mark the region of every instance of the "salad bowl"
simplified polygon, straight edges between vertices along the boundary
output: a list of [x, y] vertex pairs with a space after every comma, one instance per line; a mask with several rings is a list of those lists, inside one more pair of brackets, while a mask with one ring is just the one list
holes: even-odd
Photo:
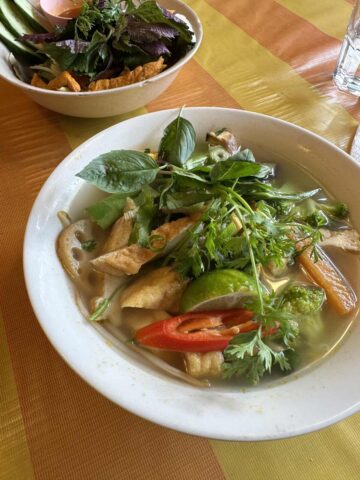
[[46, 108], [65, 115], [86, 118], [97, 118], [115, 116], [135, 110], [149, 103], [164, 92], [174, 80], [179, 72], [195, 54], [201, 44], [203, 33], [200, 19], [192, 9], [180, 0], [164, 0], [159, 3], [166, 9], [176, 11], [189, 25], [195, 36], [193, 48], [183, 57], [172, 66], [151, 78], [129, 85], [106, 90], [77, 92], [70, 92], [44, 89], [33, 86], [17, 78], [12, 67], [12, 57], [4, 45], [0, 41], [0, 77], [19, 88], [37, 103]]
[[[91, 323], [83, 318], [75, 302], [73, 287], [62, 268], [56, 254], [55, 243], [62, 228], [56, 215], [59, 210], [69, 211], [71, 216], [78, 217], [90, 200], [95, 200], [93, 187], [84, 185], [83, 181], [75, 175], [96, 156], [115, 149], [156, 149], [164, 129], [177, 115], [176, 110], [165, 110], [130, 119], [101, 132], [73, 151], [56, 169], [44, 185], [33, 207], [27, 226], [24, 247], [24, 269], [27, 288], [34, 311], [49, 340], [64, 359], [80, 376], [102, 394], [123, 408], [160, 425], [187, 433], [216, 439], [240, 441], [252, 441], [285, 438], [310, 432], [330, 425], [360, 410], [360, 384], [357, 380], [357, 365], [360, 360], [360, 326], [357, 318], [353, 323], [351, 331], [331, 355], [302, 371], [255, 387], [241, 388], [235, 382], [227, 386], [217, 384], [207, 389], [185, 384], [156, 369], [134, 351], [96, 323]], [[351, 157], [329, 142], [306, 130], [278, 119], [254, 113], [231, 109], [206, 107], [185, 109], [182, 115], [194, 125], [198, 139], [205, 138], [206, 133], [225, 126], [231, 130], [244, 146], [250, 148], [259, 159], [274, 162], [284, 159], [299, 165], [319, 182], [329, 194], [349, 204], [353, 226], [360, 229], [359, 193], [360, 167]]]

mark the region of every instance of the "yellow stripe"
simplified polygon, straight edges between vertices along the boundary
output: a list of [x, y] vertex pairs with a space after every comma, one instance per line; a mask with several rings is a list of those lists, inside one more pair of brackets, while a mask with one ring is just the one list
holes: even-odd
[[227, 480], [257, 480], [262, 478], [271, 479], [287, 479], [306, 480], [310, 479], [323, 480], [336, 480], [355, 479], [359, 478], [360, 464], [360, 457], [354, 453], [360, 450], [360, 413], [340, 423], [318, 432], [295, 438], [280, 441], [262, 442], [246, 442], [242, 443], [211, 441], [212, 447]]
[[343, 39], [352, 10], [352, 6], [344, 0], [323, 0], [319, 1], [309, 0], [276, 0], [277, 2], [285, 7], [292, 12], [310, 22], [321, 31], [340, 40]]
[[87, 119], [63, 116], [59, 116], [59, 121], [72, 149], [76, 148], [79, 145], [92, 136], [109, 127], [127, 119], [131, 118], [148, 112], [144, 107], [137, 110], [126, 114], [105, 118]]
[[279, 117], [307, 128], [326, 137], [343, 148], [347, 148], [357, 123], [354, 119], [344, 108], [323, 96], [312, 86], [295, 72], [287, 63], [281, 60], [259, 44], [251, 37], [209, 5], [203, 0], [189, 0], [188, 2], [197, 12], [202, 20], [204, 29], [204, 41], [196, 56], [197, 61], [243, 108]]
[[1, 438], [0, 447], [0, 477], [4, 479], [31, 480], [35, 478], [26, 436], [14, 375], [12, 368], [10, 354], [8, 348], [3, 320], [0, 313], [0, 377], [1, 381], [0, 388], [0, 434]]

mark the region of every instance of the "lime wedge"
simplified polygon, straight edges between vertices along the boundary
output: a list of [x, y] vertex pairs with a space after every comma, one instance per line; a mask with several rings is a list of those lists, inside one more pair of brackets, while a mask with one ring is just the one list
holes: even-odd
[[255, 296], [257, 292], [255, 280], [247, 274], [241, 271], [230, 269], [225, 269], [221, 270], [215, 270], [204, 274], [192, 282], [190, 284], [183, 295], [180, 306], [182, 312], [190, 311], [215, 310], [239, 308], [243, 305], [245, 301], [251, 297]]

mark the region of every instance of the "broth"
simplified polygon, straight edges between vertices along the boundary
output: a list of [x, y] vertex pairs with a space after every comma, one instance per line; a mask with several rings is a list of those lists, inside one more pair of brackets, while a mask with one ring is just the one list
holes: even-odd
[[[337, 314], [326, 304], [320, 315], [320, 320], [314, 322], [314, 327], [304, 324], [300, 326], [301, 335], [297, 345], [297, 350], [300, 357], [300, 363], [294, 372], [297, 373], [313, 365], [330, 354], [340, 343], [348, 331], [357, 312], [342, 317]], [[120, 312], [114, 300], [109, 315], [109, 321], [118, 328], [130, 339], [139, 328], [155, 321], [167, 318], [171, 315], [163, 311], [153, 311], [141, 309], [127, 308]], [[318, 187], [319, 183], [314, 179], [298, 165], [283, 160], [278, 164], [277, 171], [276, 184], [279, 188], [285, 184], [297, 190], [308, 190]], [[324, 249], [351, 285], [355, 292], [360, 292], [360, 261], [359, 256], [331, 247]], [[285, 278], [277, 279], [266, 276], [265, 280], [276, 291], [281, 291], [289, 280], [304, 283], [312, 282], [303, 270], [298, 267], [292, 269]], [[185, 371], [183, 355], [179, 353], [152, 350], [154, 354], [176, 367]], [[210, 382], [217, 388], [237, 388], [241, 385], [248, 385], [245, 380], [239, 379], [226, 382], [215, 379]], [[272, 383], [277, 379], [285, 377], [272, 373], [271, 377], [266, 375], [260, 384]], [[323, 189], [320, 199], [325, 199], [324, 194], [331, 200], [330, 195]], [[73, 213], [79, 214], [79, 205], [74, 205]], [[306, 334], [306, 326], [310, 329], [311, 335]], [[104, 328], [107, 329], [107, 322], [104, 322]], [[80, 204], [86, 203], [80, 198]], [[314, 332], [315, 328], [319, 329], [317, 333]]]

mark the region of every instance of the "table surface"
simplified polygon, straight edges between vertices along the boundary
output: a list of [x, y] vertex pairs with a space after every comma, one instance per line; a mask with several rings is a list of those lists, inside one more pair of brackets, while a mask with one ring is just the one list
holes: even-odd
[[338, 93], [332, 83], [332, 74], [351, 9], [351, 3], [344, 0], [187, 0], [188, 4], [199, 14], [204, 26], [203, 44], [193, 60], [181, 72], [172, 86], [154, 102], [129, 115], [105, 119], [80, 119], [65, 117], [43, 109], [10, 84], [0, 81], [0, 209], [1, 213], [0, 242], [1, 262], [0, 287], [0, 480], [111, 479], [239, 479], [257, 480], [263, 476], [269, 479], [358, 479], [360, 468], [360, 413], [325, 430], [292, 439], [268, 442], [236, 443], [214, 441], [188, 436], [154, 425], [123, 410], [104, 398], [81, 380], [64, 362], [50, 345], [34, 316], [26, 293], [22, 269], [22, 245], [26, 221], [32, 204], [43, 183], [56, 166], [72, 149], [97, 132], [126, 118], [155, 110], [183, 106], [219, 106], [246, 109], [279, 117], [316, 132], [348, 151], [359, 119], [360, 111], [356, 98]]

